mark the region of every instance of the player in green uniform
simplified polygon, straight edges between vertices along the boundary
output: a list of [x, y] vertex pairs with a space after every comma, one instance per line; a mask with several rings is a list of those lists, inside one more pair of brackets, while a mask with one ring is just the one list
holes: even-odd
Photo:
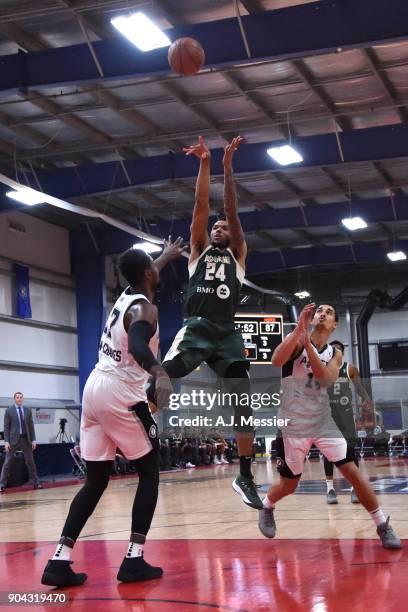
[[[245, 275], [247, 248], [237, 209], [237, 202], [232, 169], [232, 158], [242, 140], [238, 135], [226, 146], [223, 159], [224, 173], [224, 205], [225, 219], [218, 219], [208, 235], [211, 154], [203, 138], [199, 137], [199, 143], [184, 150], [187, 155], [195, 155], [201, 161], [196, 184], [196, 194], [191, 227], [189, 267], [189, 284], [186, 303], [188, 317], [163, 361], [163, 366], [171, 378], [184, 377], [205, 361], [224, 380], [229, 393], [249, 393], [249, 364], [244, 355], [244, 345], [241, 332], [235, 328], [234, 317], [238, 303], [240, 288]], [[235, 432], [240, 459], [240, 473], [233, 482], [233, 489], [240, 494], [247, 505], [259, 509], [263, 507], [258, 495], [251, 471], [252, 450], [254, 434], [251, 426], [244, 423], [252, 413], [251, 408], [237, 401], [234, 407], [235, 419]], [[149, 399], [153, 398], [153, 391], [149, 389]]]
[[[330, 399], [332, 415], [335, 422], [347, 441], [347, 453], [354, 461], [357, 467], [359, 466], [358, 458], [355, 453], [355, 448], [358, 441], [353, 410], [352, 383], [363, 402], [363, 407], [367, 409], [372, 413], [372, 402], [367, 392], [362, 383], [358, 369], [354, 364], [343, 361], [342, 365], [340, 369], [338, 379], [328, 391]], [[324, 467], [326, 479], [327, 491], [327, 503], [330, 505], [338, 503], [336, 494], [333, 483], [333, 478], [334, 464], [324, 457]], [[330, 344], [340, 351], [343, 360], [345, 347], [340, 341], [335, 340]], [[351, 503], [360, 503], [358, 498], [353, 488], [351, 490]]]

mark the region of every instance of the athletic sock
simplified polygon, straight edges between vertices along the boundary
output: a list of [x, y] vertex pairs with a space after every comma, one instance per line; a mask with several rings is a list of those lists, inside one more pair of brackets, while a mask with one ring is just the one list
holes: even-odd
[[64, 536], [60, 538], [60, 539], [53, 557], [52, 558], [53, 561], [57, 560], [66, 561], [70, 561], [72, 552], [75, 542], [75, 541], [70, 538]]
[[333, 480], [326, 480], [327, 492], [331, 491], [329, 490], [334, 490], [334, 487]]
[[263, 500], [263, 504], [264, 508], [269, 509], [273, 509], [275, 508], [275, 504], [269, 499], [267, 494]]
[[125, 556], [127, 559], [131, 558], [142, 557], [143, 555], [144, 544], [146, 539], [146, 535], [135, 533], [131, 533], [130, 539], [127, 552]]
[[376, 526], [386, 522], [386, 518], [383, 511], [381, 507], [379, 507], [379, 508], [375, 510], [370, 512], [370, 514]]
[[248, 478], [252, 478], [251, 466], [252, 456], [241, 456], [239, 457], [240, 461], [240, 473], [242, 477]]

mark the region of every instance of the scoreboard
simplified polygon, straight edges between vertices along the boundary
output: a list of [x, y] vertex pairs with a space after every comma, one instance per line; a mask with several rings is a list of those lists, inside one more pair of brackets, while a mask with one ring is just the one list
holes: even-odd
[[270, 363], [273, 351], [283, 341], [283, 319], [282, 315], [257, 314], [235, 314], [235, 323], [236, 329], [240, 329], [244, 342], [246, 359], [255, 364], [259, 364]]

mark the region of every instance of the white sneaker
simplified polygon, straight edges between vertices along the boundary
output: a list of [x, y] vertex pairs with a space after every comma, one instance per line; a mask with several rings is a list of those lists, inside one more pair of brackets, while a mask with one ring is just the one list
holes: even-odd
[[222, 463], [222, 461], [217, 457], [215, 457], [214, 462], [215, 465], [221, 465]]
[[229, 463], [225, 458], [224, 456], [221, 456], [221, 464], [229, 464]]
[[194, 468], [197, 467], [193, 464], [189, 462], [187, 463], [186, 464], [186, 468]]

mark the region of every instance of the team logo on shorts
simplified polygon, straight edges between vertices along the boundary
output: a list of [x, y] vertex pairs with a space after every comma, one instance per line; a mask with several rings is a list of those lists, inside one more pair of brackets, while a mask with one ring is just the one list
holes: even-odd
[[340, 398], [340, 402], [341, 406], [346, 406], [349, 402], [349, 400], [347, 396], [343, 396]]
[[224, 284], [222, 284], [218, 286], [216, 292], [217, 296], [221, 299], [227, 299], [230, 295], [230, 290], [228, 286]]
[[280, 471], [281, 471], [284, 466], [284, 461], [279, 457], [277, 457], [276, 460], [277, 470]]
[[155, 425], [151, 425], [150, 429], [149, 430], [149, 437], [151, 438], [155, 438], [157, 434], [157, 430]]

